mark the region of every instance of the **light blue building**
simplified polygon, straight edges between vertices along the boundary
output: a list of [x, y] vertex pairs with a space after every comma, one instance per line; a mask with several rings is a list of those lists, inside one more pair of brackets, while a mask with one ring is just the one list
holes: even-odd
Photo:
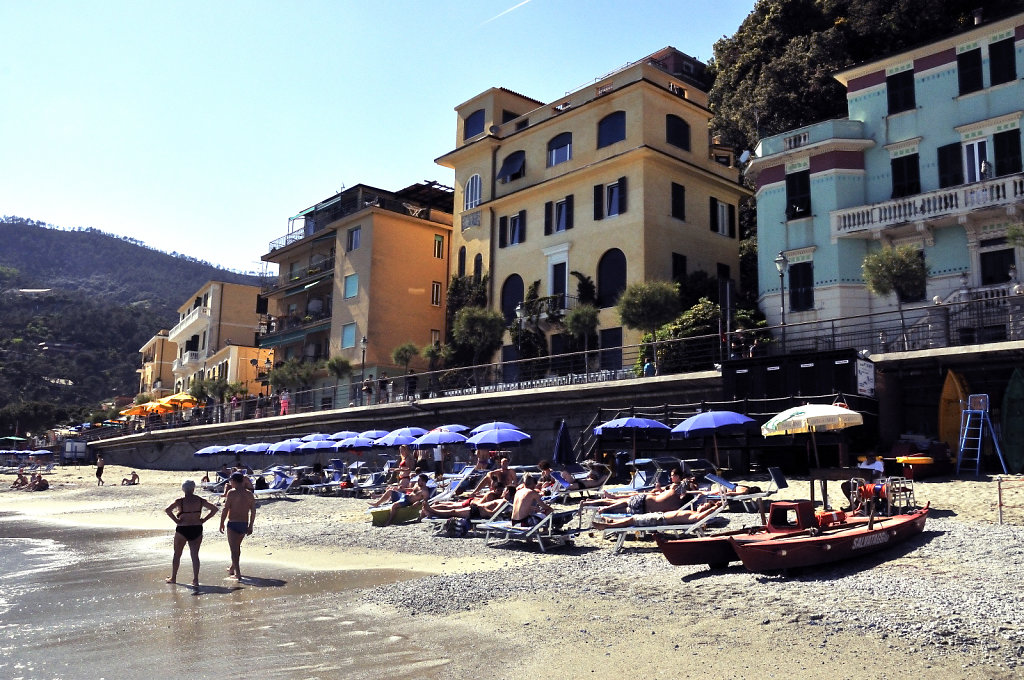
[[896, 299], [870, 296], [861, 277], [861, 264], [866, 254], [887, 245], [917, 245], [930, 270], [925, 298], [909, 304], [921, 319], [926, 306], [959, 301], [967, 296], [997, 298], [1018, 292], [1015, 269], [1022, 252], [1007, 235], [1024, 220], [1024, 186], [1020, 130], [1024, 101], [1024, 13], [976, 26], [966, 32], [838, 73], [835, 77], [847, 88], [848, 118], [817, 123], [761, 140], [746, 172], [756, 180], [759, 253], [759, 301], [770, 322], [791, 324], [895, 310]]

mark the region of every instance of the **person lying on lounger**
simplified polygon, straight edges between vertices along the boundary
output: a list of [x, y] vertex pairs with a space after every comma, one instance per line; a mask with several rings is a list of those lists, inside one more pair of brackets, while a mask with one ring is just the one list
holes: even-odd
[[428, 475], [424, 473], [420, 473], [416, 478], [416, 482], [408, 492], [404, 493], [396, 492], [394, 496], [393, 494], [389, 517], [384, 526], [390, 525], [401, 508], [408, 507], [422, 507], [430, 496], [431, 492], [428, 486], [429, 479]]
[[387, 486], [381, 495], [373, 501], [369, 502], [369, 507], [379, 507], [383, 504], [393, 502], [394, 493], [403, 493], [411, 489], [412, 485], [412, 478], [408, 475], [398, 477], [398, 483]]
[[514, 491], [514, 487], [505, 487], [499, 483], [498, 487], [493, 487], [485, 494], [479, 498], [471, 497], [464, 502], [442, 503], [433, 505], [425, 504], [421, 516], [427, 517], [446, 518], [456, 517], [471, 520], [492, 516], [502, 506], [507, 502]]
[[661, 489], [657, 488], [651, 492], [642, 492], [633, 494], [624, 498], [604, 498], [585, 501], [581, 503], [581, 507], [593, 507], [604, 513], [627, 513], [633, 515], [656, 512], [668, 512], [677, 510], [685, 504], [692, 490], [682, 470], [678, 465], [670, 470], [671, 483], [667, 488]]
[[693, 524], [705, 518], [714, 513], [722, 501], [713, 501], [701, 505], [695, 510], [678, 510], [666, 512], [655, 512], [640, 514], [617, 520], [604, 520], [599, 516], [592, 523], [592, 528], [602, 530], [607, 529], [631, 527], [650, 527], [670, 525], [684, 525]]
[[601, 464], [593, 464], [586, 477], [578, 479], [568, 473], [563, 473], [563, 478], [569, 482], [568, 491], [601, 487], [611, 475], [611, 471], [605, 466]]

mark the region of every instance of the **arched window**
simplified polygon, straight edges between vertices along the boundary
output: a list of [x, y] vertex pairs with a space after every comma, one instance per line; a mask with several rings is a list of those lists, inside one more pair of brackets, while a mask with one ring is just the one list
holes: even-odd
[[484, 131], [485, 115], [484, 109], [478, 109], [470, 114], [465, 118], [463, 139], [466, 140], [479, 134]]
[[548, 167], [554, 166], [572, 159], [572, 136], [571, 132], [563, 132], [550, 140], [547, 147], [547, 163]]
[[478, 253], [474, 258], [474, 262], [473, 275], [475, 281], [480, 282], [482, 278], [483, 270], [483, 262], [482, 255]]
[[626, 276], [627, 268], [625, 256], [621, 250], [614, 248], [605, 252], [599, 261], [597, 271], [597, 287], [598, 307], [605, 308], [614, 306], [626, 286]]
[[691, 151], [690, 136], [690, 127], [688, 123], [680, 117], [670, 114], [666, 115], [666, 139], [667, 143], [687, 151]]
[[626, 116], [624, 111], [616, 111], [604, 117], [598, 124], [598, 137], [597, 148], [601, 148], [625, 139], [626, 135]]
[[464, 188], [464, 209], [468, 210], [476, 207], [481, 202], [481, 179], [480, 175], [474, 173], [466, 182]]
[[467, 251], [465, 245], [459, 248], [458, 254], [457, 275], [460, 277], [464, 277], [466, 272], [466, 257]]
[[516, 308], [524, 299], [524, 284], [522, 278], [517, 274], [511, 274], [504, 282], [501, 289], [501, 311], [507, 324], [512, 323], [516, 317], [515, 312]]

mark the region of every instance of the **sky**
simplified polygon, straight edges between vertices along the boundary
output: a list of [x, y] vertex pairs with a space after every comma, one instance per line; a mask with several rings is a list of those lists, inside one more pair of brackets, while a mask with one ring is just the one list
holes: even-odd
[[90, 227], [140, 240], [155, 249], [183, 254], [240, 271], [260, 271], [269, 242], [287, 233], [289, 217], [345, 188], [361, 183], [392, 191], [429, 179], [451, 186], [454, 174], [433, 160], [455, 147], [456, 105], [493, 86], [503, 87], [547, 103], [668, 45], [707, 62], [715, 41], [734, 32], [753, 7], [755, 0], [386, 0], [205, 1], [157, 2], [149, 0], [2, 0], [0, 16], [0, 214], [34, 219], [65, 228]]

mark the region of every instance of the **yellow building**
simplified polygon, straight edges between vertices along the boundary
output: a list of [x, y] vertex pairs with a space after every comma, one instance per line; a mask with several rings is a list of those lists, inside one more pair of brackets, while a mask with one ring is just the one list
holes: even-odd
[[[178, 309], [179, 321], [168, 333], [168, 341], [177, 345], [176, 357], [173, 363], [174, 392], [188, 389], [193, 381], [210, 377], [214, 356], [225, 347], [233, 345], [254, 347], [260, 316], [257, 312], [258, 287], [217, 281], [208, 281]], [[234, 369], [228, 367], [227, 372], [234, 374]]]
[[[457, 106], [457, 147], [436, 161], [456, 171], [453, 267], [458, 275], [490, 273], [490, 304], [512, 323], [516, 308], [533, 282], [540, 281], [540, 296], [553, 295], [565, 310], [576, 304], [575, 270], [596, 282], [602, 368], [621, 368], [621, 345], [638, 343], [641, 334], [622, 328], [613, 306], [628, 283], [655, 280], [679, 280], [699, 269], [722, 281], [738, 280], [737, 205], [750, 193], [739, 184], [739, 174], [731, 150], [714, 144], [708, 135], [709, 114], [702, 63], [669, 47], [600, 78], [548, 105], [502, 88], [492, 88]], [[550, 338], [552, 355], [568, 345], [558, 333]], [[515, 347], [504, 347], [504, 360], [516, 357]]]
[[142, 356], [142, 367], [136, 371], [140, 374], [139, 394], [151, 394], [155, 399], [172, 394], [174, 384], [173, 367], [174, 361], [177, 357], [177, 346], [168, 339], [168, 330], [162, 329], [141, 347], [139, 351]]
[[[321, 369], [317, 379], [317, 407], [342, 406], [361, 400], [361, 392], [353, 387], [364, 378], [386, 372], [394, 382], [394, 394], [404, 393], [405, 382], [394, 378], [405, 367], [393, 366], [390, 353], [397, 347], [411, 341], [418, 349], [443, 338], [452, 216], [452, 189], [433, 183], [421, 183], [393, 193], [358, 184], [307, 209], [290, 219], [288, 234], [271, 242], [268, 253], [261, 259], [278, 265], [279, 275], [266, 286], [260, 298], [265, 301], [266, 331], [259, 337], [260, 348], [274, 348], [278, 364], [290, 359], [318, 362], [338, 355], [348, 360], [355, 370], [348, 380], [342, 380], [335, 395], [336, 380]], [[410, 366], [418, 370], [426, 367], [426, 361], [417, 357]]]

